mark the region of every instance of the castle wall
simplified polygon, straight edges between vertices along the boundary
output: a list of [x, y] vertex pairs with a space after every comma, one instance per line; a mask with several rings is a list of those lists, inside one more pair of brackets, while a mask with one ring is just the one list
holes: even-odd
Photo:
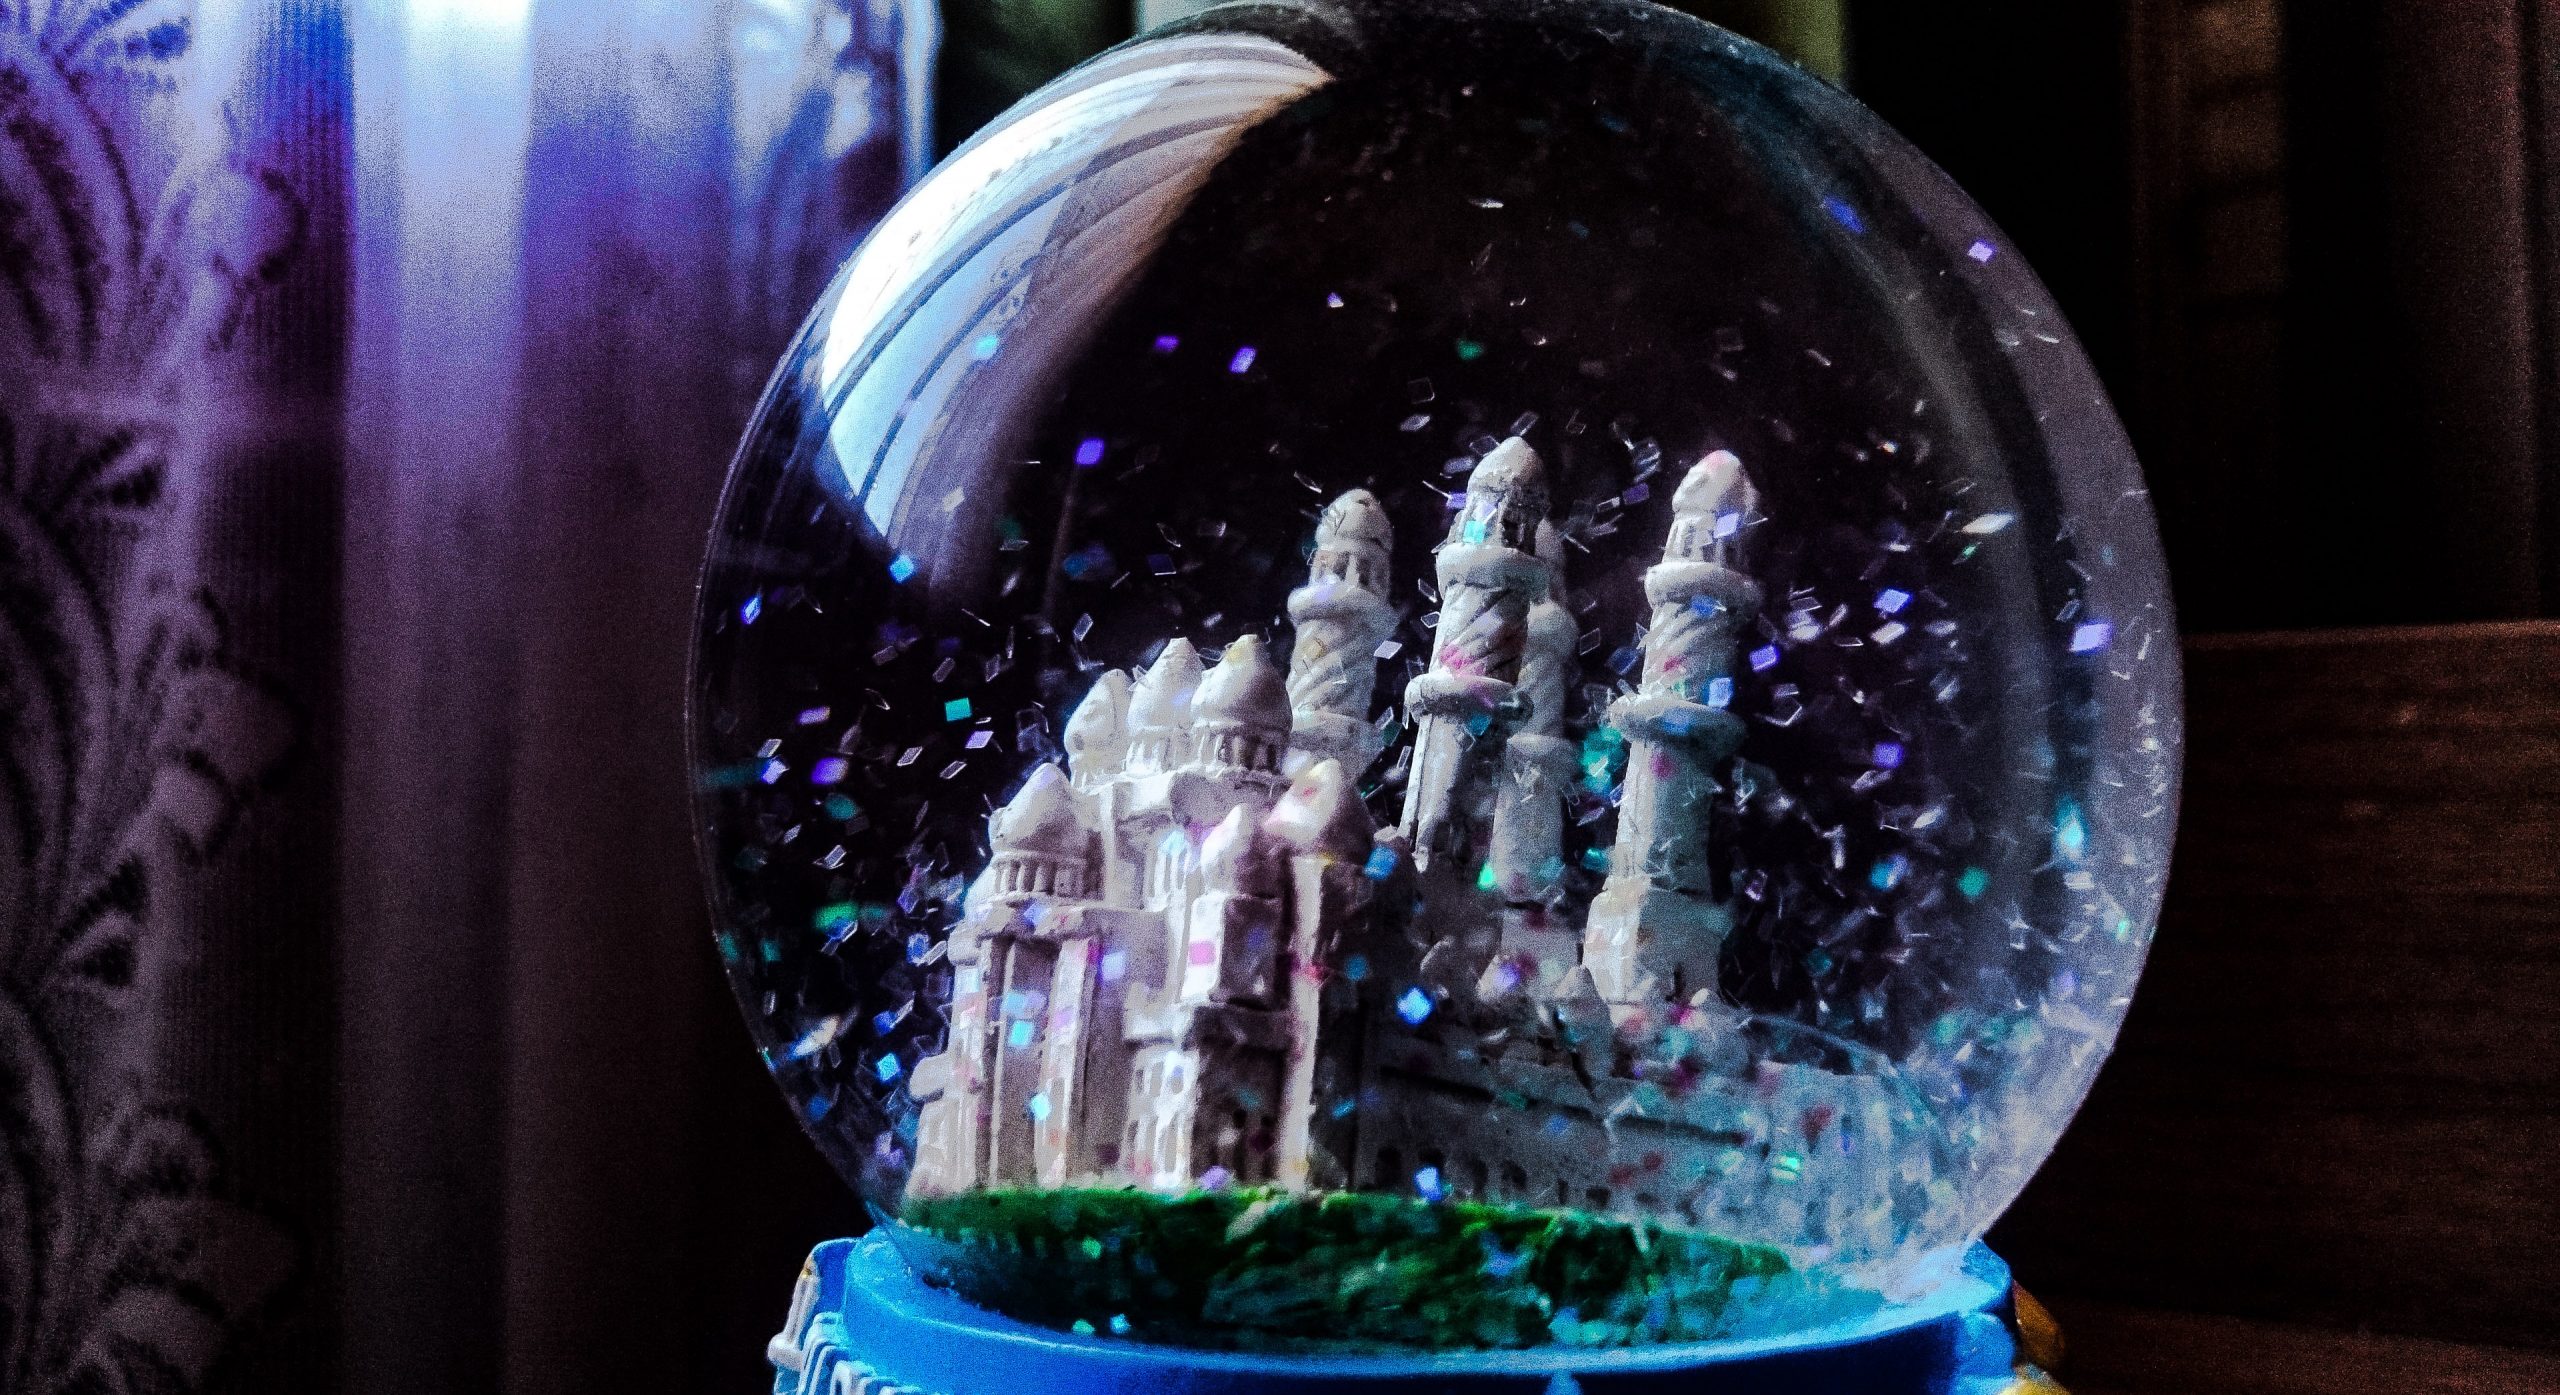
[[1014, 940], [1004, 959], [1004, 976], [990, 1016], [992, 1069], [988, 1076], [986, 1125], [989, 1131], [987, 1163], [980, 1177], [987, 1183], [1020, 1184], [1035, 1177], [1030, 1099], [1038, 1091], [1044, 1062], [1045, 1015], [1057, 967], [1058, 947], [1054, 942], [1023, 938]]

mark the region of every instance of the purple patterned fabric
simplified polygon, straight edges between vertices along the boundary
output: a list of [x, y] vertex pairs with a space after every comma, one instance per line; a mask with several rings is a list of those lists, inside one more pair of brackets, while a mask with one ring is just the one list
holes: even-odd
[[[932, 7], [917, 0], [346, 0], [0, 0], [0, 1391], [627, 1389], [751, 1377], [758, 1353], [720, 1323], [778, 1303], [814, 1208], [830, 1195], [755, 1075], [705, 949], [682, 797], [678, 712], [691, 575], [729, 446], [769, 363], [831, 266], [921, 164]], [[763, 1167], [781, 1180], [750, 1210], [722, 1179]]]

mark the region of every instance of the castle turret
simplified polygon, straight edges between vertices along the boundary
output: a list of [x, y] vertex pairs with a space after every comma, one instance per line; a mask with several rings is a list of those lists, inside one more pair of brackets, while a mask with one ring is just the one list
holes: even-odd
[[1436, 561], [1442, 604], [1430, 668], [1407, 687], [1406, 702], [1418, 725], [1402, 827], [1419, 868], [1457, 852], [1482, 853], [1490, 765], [1518, 712], [1514, 700], [1527, 645], [1529, 611], [1550, 594], [1551, 570], [1531, 552], [1550, 501], [1543, 463], [1523, 439], [1506, 440], [1480, 463]]
[[1283, 677], [1271, 661], [1267, 645], [1259, 636], [1246, 636], [1229, 645], [1218, 664], [1202, 679], [1192, 704], [1192, 725], [1196, 759], [1213, 774], [1267, 775], [1275, 785], [1291, 727], [1292, 711]]
[[1072, 714], [1063, 736], [1073, 785], [1080, 790], [1092, 790], [1123, 772], [1129, 750], [1128, 713], [1131, 686], [1125, 674], [1117, 669], [1105, 672]]
[[1652, 608], [1639, 691], [1612, 704], [1609, 721], [1630, 743], [1610, 876], [1592, 906], [1582, 955], [1597, 991], [1621, 1019], [1716, 987], [1718, 950], [1729, 927], [1729, 913], [1712, 898], [1707, 824], [1717, 786], [1715, 770], [1739, 746], [1744, 726], [1729, 710], [1737, 632], [1761, 602], [1758, 584], [1724, 562], [1724, 519], [1747, 512], [1752, 492], [1736, 456], [1719, 450], [1688, 473], [1673, 500], [1674, 521], [1662, 562], [1645, 573], [1646, 597]]
[[1192, 703], [1203, 676], [1203, 666], [1195, 648], [1187, 639], [1171, 639], [1157, 659], [1135, 683], [1126, 716], [1130, 742], [1126, 768], [1131, 775], [1148, 775], [1176, 768], [1190, 760], [1193, 748]]
[[1376, 759], [1384, 740], [1370, 718], [1376, 677], [1377, 649], [1393, 632], [1398, 618], [1389, 597], [1392, 529], [1384, 512], [1369, 491], [1353, 490], [1332, 501], [1318, 521], [1308, 583], [1290, 594], [1287, 608], [1295, 629], [1287, 688], [1294, 713], [1289, 774], [1323, 759], [1334, 759], [1355, 775]]
[[1544, 903], [1552, 898], [1562, 878], [1563, 803], [1575, 769], [1575, 748], [1564, 736], [1565, 710], [1579, 632], [1572, 616], [1561, 603], [1561, 540], [1551, 524], [1540, 528], [1538, 554], [1553, 579], [1547, 597], [1530, 607], [1515, 699], [1518, 714], [1504, 749], [1504, 764], [1495, 799], [1491, 860], [1498, 889], [1505, 900], [1516, 905]]
[[1039, 766], [1020, 792], [996, 816], [991, 825], [993, 895], [1000, 900], [1023, 901], [1048, 895], [1072, 900], [1086, 895], [1090, 884], [1092, 838], [1078, 814], [1073, 789], [1054, 763]]
[[1268, 1005], [1280, 988], [1282, 879], [1272, 850], [1264, 844], [1257, 820], [1239, 806], [1204, 841], [1201, 853], [1201, 892], [1192, 902], [1187, 956], [1179, 982], [1182, 1001]]

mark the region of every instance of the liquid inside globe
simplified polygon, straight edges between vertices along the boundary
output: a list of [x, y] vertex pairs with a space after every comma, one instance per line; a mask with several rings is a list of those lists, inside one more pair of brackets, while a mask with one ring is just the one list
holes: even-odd
[[703, 585], [691, 720], [721, 955], [776, 1082], [918, 1272], [999, 1313], [1081, 1332], [1195, 1346], [1325, 1350], [1654, 1345], [1800, 1332], [1871, 1313], [1942, 1282], [2048, 1153], [2114, 1041], [2152, 933], [2174, 825], [2180, 720], [2175, 630], [2141, 473], [2085, 360], [2034, 274], [1946, 177], [1845, 95], [1717, 28], [1622, 0], [1300, 0], [1230, 5], [1111, 50], [1026, 100], [930, 175], [847, 263], [778, 370], [732, 472]]

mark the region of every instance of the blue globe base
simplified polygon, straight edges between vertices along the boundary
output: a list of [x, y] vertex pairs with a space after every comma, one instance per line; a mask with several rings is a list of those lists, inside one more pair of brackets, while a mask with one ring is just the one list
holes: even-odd
[[1781, 1338], [1634, 1349], [1539, 1349], [1431, 1355], [1303, 1356], [1193, 1351], [1059, 1333], [995, 1315], [916, 1279], [884, 1236], [827, 1241], [813, 1252], [795, 1289], [789, 1321], [767, 1350], [777, 1370], [775, 1395], [1658, 1395], [1994, 1395], [2012, 1385], [2015, 1357], [2008, 1267], [1986, 1248], [1975, 1245], [1958, 1276], [1921, 1300], [1884, 1309], [1852, 1324]]

